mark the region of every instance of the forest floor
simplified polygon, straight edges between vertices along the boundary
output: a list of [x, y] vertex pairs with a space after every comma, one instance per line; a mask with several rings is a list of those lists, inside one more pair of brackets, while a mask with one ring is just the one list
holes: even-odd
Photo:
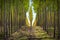
[[17, 40], [30, 40], [28, 39], [35, 40], [53, 40], [55, 39], [51, 39], [49, 35], [48, 35], [46, 31], [42, 30], [44, 29], [39, 26], [33, 27], [22, 26], [19, 30], [12, 34], [10, 38], [8, 39], [12, 40], [10, 39]]

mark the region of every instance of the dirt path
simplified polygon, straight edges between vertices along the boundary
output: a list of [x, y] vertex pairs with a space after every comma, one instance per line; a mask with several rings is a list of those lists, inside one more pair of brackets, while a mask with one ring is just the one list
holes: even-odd
[[[21, 39], [24, 39], [25, 40], [25, 39], [27, 40], [28, 38], [49, 38], [50, 36], [47, 34], [47, 32], [44, 31], [43, 28], [40, 27], [40, 26], [32, 27], [32, 29], [30, 30], [30, 27], [22, 26], [20, 29], [11, 35], [10, 39], [14, 39], [14, 40], [21, 40]], [[42, 40], [42, 39], [41, 39]], [[43, 39], [44, 40], [44, 39]], [[47, 40], [47, 39], [46, 40]]]

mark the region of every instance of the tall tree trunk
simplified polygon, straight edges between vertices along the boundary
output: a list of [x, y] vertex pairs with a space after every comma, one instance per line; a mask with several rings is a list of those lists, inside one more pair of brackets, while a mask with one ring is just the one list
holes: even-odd
[[58, 13], [58, 25], [57, 23], [58, 27], [57, 25], [58, 29], [58, 40], [60, 40], [60, 0], [57, 0], [58, 10], [57, 9]]

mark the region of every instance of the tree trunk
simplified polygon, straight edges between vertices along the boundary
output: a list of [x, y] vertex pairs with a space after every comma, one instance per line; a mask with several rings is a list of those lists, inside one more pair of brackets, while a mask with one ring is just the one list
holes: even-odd
[[58, 10], [57, 9], [58, 13], [58, 21], [57, 19], [58, 23], [57, 25], [59, 26], [57, 26], [58, 28], [58, 40], [60, 40], [60, 0], [57, 0]]

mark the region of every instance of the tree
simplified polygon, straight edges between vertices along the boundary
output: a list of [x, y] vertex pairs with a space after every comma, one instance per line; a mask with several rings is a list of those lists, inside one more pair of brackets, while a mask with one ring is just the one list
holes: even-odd
[[60, 40], [60, 0], [57, 0], [58, 10], [57, 9], [58, 13], [58, 21], [57, 19], [58, 25], [57, 23], [58, 27], [57, 25], [58, 29], [58, 40]]

